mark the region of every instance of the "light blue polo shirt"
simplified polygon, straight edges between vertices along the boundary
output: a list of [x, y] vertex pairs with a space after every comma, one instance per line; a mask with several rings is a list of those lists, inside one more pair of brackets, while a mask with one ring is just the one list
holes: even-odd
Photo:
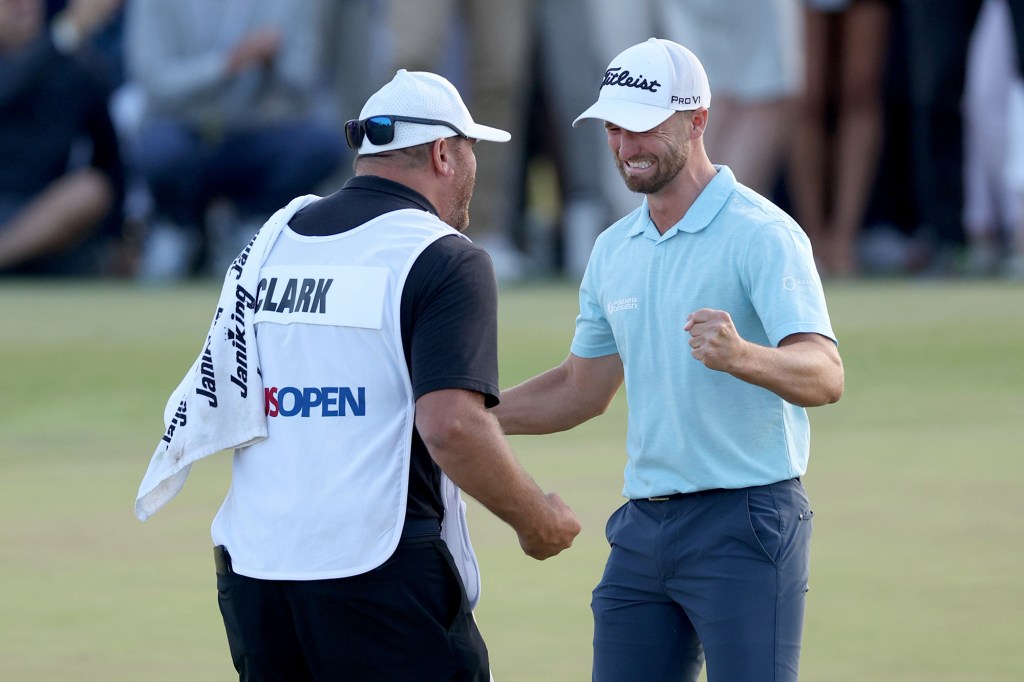
[[570, 352], [585, 359], [618, 353], [623, 360], [628, 406], [627, 458], [623, 495], [631, 499], [716, 488], [734, 488], [768, 484], [805, 474], [809, 455], [809, 426], [806, 411], [767, 390], [706, 367], [691, 356], [685, 324], [688, 314], [703, 307], [727, 311], [744, 340], [774, 347], [789, 334], [815, 332], [835, 340], [808, 238], [791, 217], [755, 192], [737, 183], [729, 167], [717, 166], [718, 172], [680, 221], [661, 236], [651, 220], [647, 202], [603, 232], [597, 239], [580, 288], [580, 310]]

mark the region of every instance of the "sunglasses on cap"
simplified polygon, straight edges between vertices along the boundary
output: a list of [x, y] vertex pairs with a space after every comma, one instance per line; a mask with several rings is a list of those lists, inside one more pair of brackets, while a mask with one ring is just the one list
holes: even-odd
[[395, 133], [395, 122], [402, 122], [445, 126], [452, 130], [461, 137], [468, 139], [467, 135], [450, 123], [441, 120], [393, 115], [379, 115], [360, 120], [350, 120], [346, 122], [344, 127], [347, 144], [352, 149], [357, 149], [361, 146], [364, 136], [372, 145], [381, 146], [392, 143]]

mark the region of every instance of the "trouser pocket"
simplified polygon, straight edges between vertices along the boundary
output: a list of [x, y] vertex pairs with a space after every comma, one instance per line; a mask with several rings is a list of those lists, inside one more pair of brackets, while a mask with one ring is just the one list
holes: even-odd
[[794, 551], [801, 552], [807, 551], [813, 515], [806, 493], [799, 479], [791, 479], [769, 485], [750, 488], [747, 492], [747, 509], [750, 526], [754, 539], [768, 560], [777, 565]]

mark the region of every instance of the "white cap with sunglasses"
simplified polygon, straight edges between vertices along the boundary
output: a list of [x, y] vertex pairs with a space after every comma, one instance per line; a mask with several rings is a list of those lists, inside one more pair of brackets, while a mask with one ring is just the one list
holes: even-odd
[[362, 155], [368, 155], [415, 146], [454, 135], [494, 142], [508, 142], [512, 136], [508, 132], [475, 123], [456, 88], [445, 78], [429, 72], [410, 72], [401, 68], [393, 79], [370, 97], [361, 110], [359, 119], [346, 122], [345, 129], [348, 144]]

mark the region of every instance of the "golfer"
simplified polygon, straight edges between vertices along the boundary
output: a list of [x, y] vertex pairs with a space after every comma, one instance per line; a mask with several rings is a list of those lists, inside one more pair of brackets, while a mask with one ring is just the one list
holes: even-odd
[[695, 680], [705, 661], [710, 682], [783, 682], [797, 679], [809, 561], [812, 509], [800, 479], [808, 464], [809, 434], [806, 408], [836, 402], [843, 393], [844, 373], [808, 239], [795, 221], [763, 197], [740, 184], [728, 167], [712, 165], [702, 141], [710, 119], [711, 94], [705, 71], [695, 55], [677, 43], [653, 38], [616, 55], [604, 74], [597, 102], [574, 121], [603, 120], [612, 157], [628, 188], [644, 196], [641, 206], [599, 235], [580, 286], [580, 308], [569, 356], [561, 365], [502, 393], [495, 412], [507, 434], [537, 434], [566, 430], [604, 412], [624, 380], [628, 403], [624, 496], [629, 500], [610, 517], [605, 531], [611, 548], [602, 580], [593, 592], [594, 640], [593, 677], [600, 682]]

